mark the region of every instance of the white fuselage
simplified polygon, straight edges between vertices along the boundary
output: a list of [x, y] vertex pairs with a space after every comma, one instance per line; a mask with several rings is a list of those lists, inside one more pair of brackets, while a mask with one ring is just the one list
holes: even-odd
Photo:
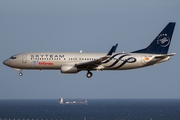
[[[16, 69], [42, 69], [40, 70], [47, 69], [56, 69], [60, 70], [62, 65], [69, 65], [74, 66], [80, 63], [82, 63], [96, 60], [106, 55], [106, 53], [71, 53], [51, 52], [38, 52], [36, 53], [25, 53], [14, 55], [15, 59], [8, 59], [8, 66], [9, 66]], [[153, 58], [159, 55], [155, 54], [151, 54], [123, 53], [115, 53], [108, 59], [103, 61], [101, 65], [95, 67], [91, 70], [118, 70], [133, 69], [151, 65], [156, 64], [160, 62], [163, 62], [167, 60], [169, 59], [169, 56], [168, 55], [168, 59], [167, 58], [162, 60], [163, 59], [155, 59]], [[81, 70], [88, 70], [85, 68], [81, 68]]]

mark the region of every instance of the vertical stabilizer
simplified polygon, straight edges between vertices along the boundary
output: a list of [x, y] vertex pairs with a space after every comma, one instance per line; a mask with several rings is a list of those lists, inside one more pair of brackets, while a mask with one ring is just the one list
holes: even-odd
[[160, 54], [167, 54], [168, 52], [171, 41], [172, 36], [173, 34], [174, 28], [176, 23], [174, 22], [170, 22], [158, 35], [148, 47], [144, 49], [138, 50], [131, 53], [145, 53]]

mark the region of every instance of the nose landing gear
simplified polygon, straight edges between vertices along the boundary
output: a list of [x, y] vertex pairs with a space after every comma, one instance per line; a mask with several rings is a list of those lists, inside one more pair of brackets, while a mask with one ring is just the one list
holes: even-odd
[[19, 76], [22, 76], [24, 74], [21, 72], [20, 71]]
[[19, 70], [19, 76], [22, 76], [23, 75], [22, 70]]
[[22, 76], [23, 75], [22, 70], [23, 69], [13, 69], [19, 71], [19, 76]]
[[88, 78], [91, 78], [93, 74], [91, 73], [93, 72], [88, 71], [86, 75]]

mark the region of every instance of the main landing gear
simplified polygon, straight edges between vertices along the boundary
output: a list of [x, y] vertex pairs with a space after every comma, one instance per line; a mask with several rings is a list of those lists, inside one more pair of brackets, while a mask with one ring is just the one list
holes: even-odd
[[91, 73], [93, 72], [88, 71], [86, 75], [88, 78], [91, 78], [93, 74]]

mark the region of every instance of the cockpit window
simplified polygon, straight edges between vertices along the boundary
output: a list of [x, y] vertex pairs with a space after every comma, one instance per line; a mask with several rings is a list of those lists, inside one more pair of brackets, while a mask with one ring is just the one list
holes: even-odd
[[10, 59], [17, 59], [15, 58], [17, 57], [14, 56], [10, 57]]

